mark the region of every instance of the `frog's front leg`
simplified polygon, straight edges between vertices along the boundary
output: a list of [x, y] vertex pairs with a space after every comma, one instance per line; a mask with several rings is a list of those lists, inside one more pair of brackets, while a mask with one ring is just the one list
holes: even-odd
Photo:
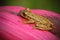
[[37, 22], [35, 22], [35, 27], [34, 25], [33, 29], [39, 28], [39, 23]]
[[24, 21], [24, 23], [34, 23], [34, 20], [31, 19], [27, 21]]

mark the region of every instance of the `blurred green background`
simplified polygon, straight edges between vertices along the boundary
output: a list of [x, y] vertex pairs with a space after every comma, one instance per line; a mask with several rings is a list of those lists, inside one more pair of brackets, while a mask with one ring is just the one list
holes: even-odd
[[55, 12], [60, 13], [60, 1], [58, 0], [1, 0], [0, 3], [2, 5], [4, 5], [11, 6], [9, 5], [14, 6], [22, 6], [28, 8], [37, 9], [41, 9], [50, 10]]

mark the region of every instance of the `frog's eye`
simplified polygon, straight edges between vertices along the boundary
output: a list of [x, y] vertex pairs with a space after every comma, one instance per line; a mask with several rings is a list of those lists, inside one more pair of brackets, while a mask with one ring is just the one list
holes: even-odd
[[25, 13], [23, 11], [23, 16], [25, 16]]

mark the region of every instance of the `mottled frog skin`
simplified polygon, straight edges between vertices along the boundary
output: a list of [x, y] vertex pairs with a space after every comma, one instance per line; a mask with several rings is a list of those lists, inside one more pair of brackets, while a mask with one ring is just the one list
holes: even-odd
[[51, 21], [44, 17], [40, 15], [34, 14], [32, 12], [31, 13], [29, 8], [28, 8], [24, 10], [19, 11], [21, 12], [18, 14], [29, 21], [23, 23], [35, 23], [35, 26], [32, 28], [35, 28], [43, 30], [51, 30], [52, 29], [52, 25], [53, 25]]

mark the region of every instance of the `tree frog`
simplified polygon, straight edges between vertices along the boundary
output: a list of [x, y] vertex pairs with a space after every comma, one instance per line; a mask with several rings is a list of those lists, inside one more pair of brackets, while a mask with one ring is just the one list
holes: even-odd
[[52, 30], [52, 27], [53, 23], [45, 17], [37, 14], [32, 13], [29, 8], [24, 9], [26, 10], [21, 10], [19, 13], [19, 15], [28, 20], [29, 21], [23, 23], [35, 23], [35, 26], [32, 28], [36, 28], [42, 30]]

